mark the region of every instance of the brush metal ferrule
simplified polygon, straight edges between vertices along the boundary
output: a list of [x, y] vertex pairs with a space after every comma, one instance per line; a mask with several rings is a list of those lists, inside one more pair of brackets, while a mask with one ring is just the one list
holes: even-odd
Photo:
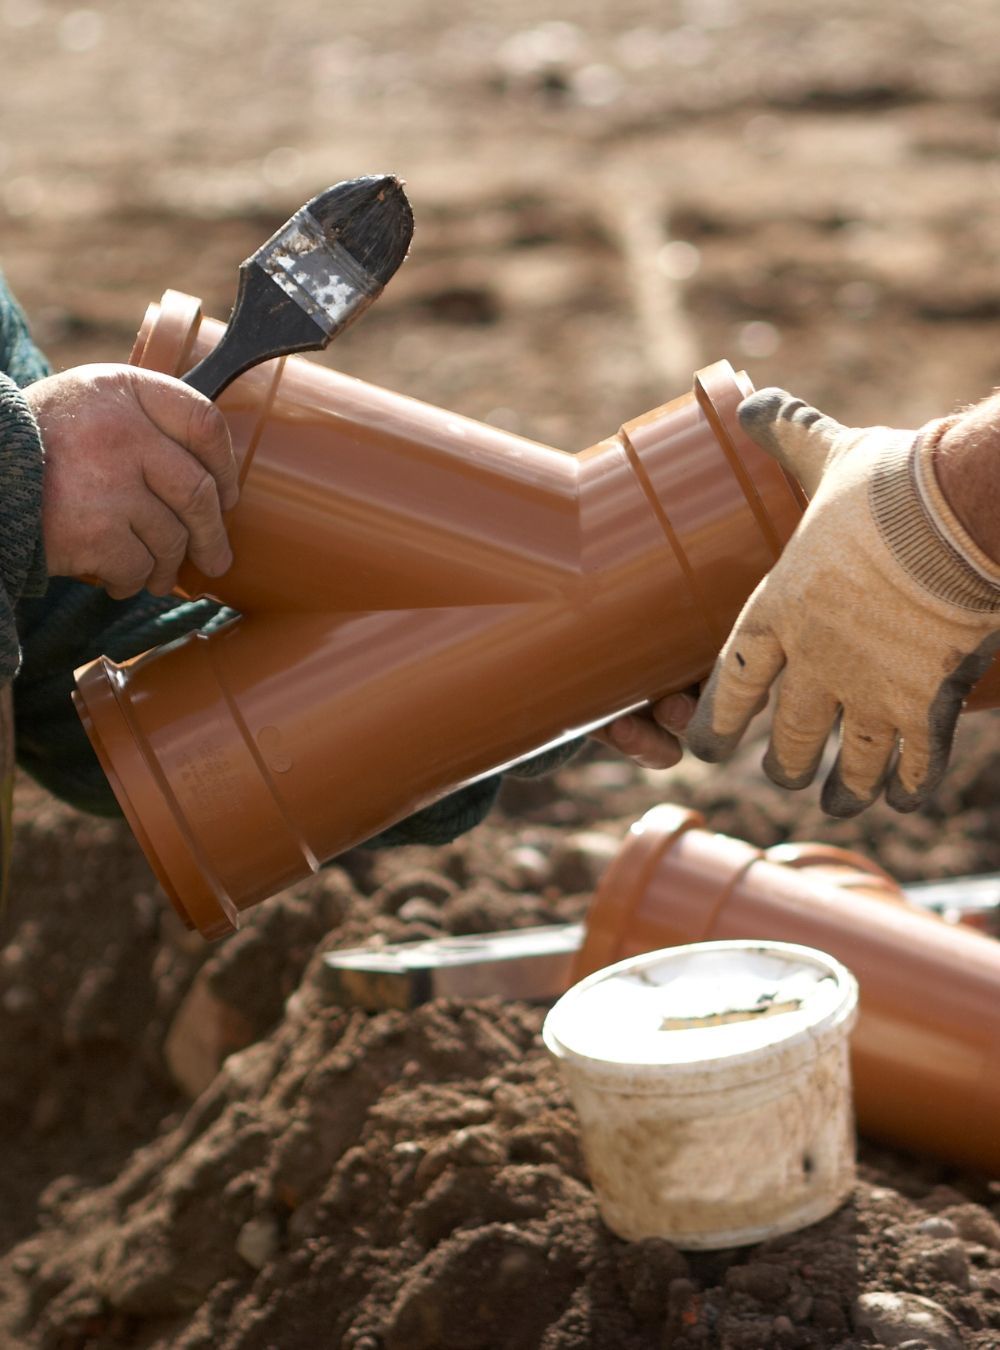
[[301, 208], [276, 235], [255, 254], [253, 259], [292, 300], [330, 337], [354, 318], [377, 298], [382, 289], [382, 284], [366, 270], [348, 250], [332, 239], [306, 208]]

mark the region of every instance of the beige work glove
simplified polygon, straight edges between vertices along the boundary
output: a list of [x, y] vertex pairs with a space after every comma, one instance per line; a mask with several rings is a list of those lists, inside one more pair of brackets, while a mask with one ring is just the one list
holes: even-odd
[[782, 674], [764, 770], [780, 786], [799, 789], [812, 782], [832, 726], [840, 719], [840, 751], [822, 791], [823, 809], [843, 818], [864, 810], [884, 789], [887, 802], [900, 812], [916, 809], [940, 781], [947, 765], [955, 724], [965, 697], [1000, 645], [1000, 566], [983, 553], [957, 519], [940, 490], [933, 466], [935, 446], [957, 417], [930, 423], [918, 432], [846, 428], [782, 390], [768, 388], [746, 399], [738, 411], [747, 434], [796, 477], [811, 500], [801, 523], [776, 564], [748, 601], [723, 649], [685, 735], [690, 748], [699, 758], [717, 762], [730, 754]]

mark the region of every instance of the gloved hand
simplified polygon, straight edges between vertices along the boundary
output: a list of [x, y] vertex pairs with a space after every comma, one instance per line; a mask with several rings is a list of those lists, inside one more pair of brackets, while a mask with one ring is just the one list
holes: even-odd
[[[798, 529], [774, 567], [751, 596], [726, 643], [686, 732], [688, 746], [703, 760], [723, 760], [735, 747], [753, 716], [766, 705], [771, 684], [782, 675], [764, 769], [773, 782], [798, 789], [812, 782], [832, 726], [840, 717], [840, 750], [822, 793], [822, 805], [832, 816], [853, 816], [870, 804], [884, 787], [887, 802], [898, 811], [911, 811], [923, 802], [944, 774], [961, 703], [1000, 645], [1000, 566], [976, 543], [945, 498], [935, 466], [943, 442], [962, 440], [963, 417], [982, 432], [983, 418], [967, 414], [930, 423], [916, 433], [885, 428], [847, 429], [784, 391], [769, 388], [746, 399], [738, 412], [747, 433], [796, 477], [811, 500]], [[1000, 460], [994, 452], [988, 492], [1000, 481]]]

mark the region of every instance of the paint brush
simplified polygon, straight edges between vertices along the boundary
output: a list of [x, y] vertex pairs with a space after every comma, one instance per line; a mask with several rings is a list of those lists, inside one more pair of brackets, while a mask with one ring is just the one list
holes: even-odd
[[235, 378], [263, 360], [302, 351], [322, 349], [370, 306], [405, 258], [414, 227], [411, 209], [398, 178], [382, 174], [343, 181], [308, 201], [240, 267], [237, 296], [229, 322], [216, 347], [183, 377], [183, 381], [214, 400]]

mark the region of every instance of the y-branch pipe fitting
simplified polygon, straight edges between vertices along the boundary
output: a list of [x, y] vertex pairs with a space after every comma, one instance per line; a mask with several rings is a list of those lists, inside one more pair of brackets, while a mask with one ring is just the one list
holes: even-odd
[[743, 841], [710, 832], [698, 812], [662, 804], [636, 822], [602, 879], [587, 916], [585, 939], [571, 975], [574, 982], [610, 964], [641, 953], [683, 944], [736, 939], [786, 942], [821, 949], [845, 965], [857, 978], [860, 990], [859, 1017], [850, 1043], [855, 1105], [860, 1128], [875, 1138], [997, 1175], [1000, 1168], [1000, 942], [961, 924], [950, 924], [908, 902], [898, 885], [875, 864], [845, 850], [818, 844], [789, 844], [763, 851]]
[[[228, 525], [235, 561], [225, 578], [211, 580], [190, 568], [180, 577], [183, 594], [214, 596], [242, 616], [208, 637], [194, 634], [120, 665], [103, 658], [78, 671], [77, 707], [117, 797], [167, 894], [187, 922], [212, 937], [237, 927], [239, 912], [307, 875], [318, 865], [463, 784], [705, 675], [748, 593], [776, 559], [802, 512], [801, 491], [739, 429], [735, 408], [753, 386], [722, 361], [698, 373], [692, 392], [629, 423], [615, 435], [578, 454], [565, 453], [364, 383], [302, 358], [266, 362], [237, 380], [220, 400], [241, 466], [242, 494]], [[223, 332], [192, 297], [170, 291], [148, 312], [132, 357], [141, 366], [176, 374], [202, 358]]]

